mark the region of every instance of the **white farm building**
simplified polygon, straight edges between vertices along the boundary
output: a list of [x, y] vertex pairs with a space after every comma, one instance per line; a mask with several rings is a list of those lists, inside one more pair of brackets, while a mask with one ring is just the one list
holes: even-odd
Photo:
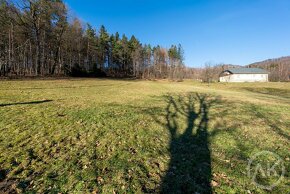
[[232, 68], [224, 71], [220, 74], [219, 79], [220, 82], [268, 82], [268, 72], [265, 70], [258, 68]]

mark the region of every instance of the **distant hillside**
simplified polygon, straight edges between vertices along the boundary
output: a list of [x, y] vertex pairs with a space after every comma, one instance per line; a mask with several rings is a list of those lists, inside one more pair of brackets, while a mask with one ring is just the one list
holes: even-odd
[[228, 64], [220, 64], [222, 65], [217, 65], [223, 67], [223, 69], [234, 68], [239, 68], [244, 67], [240, 65]]
[[260, 62], [256, 62], [248, 65], [248, 66], [252, 67], [256, 67], [260, 66], [258, 67], [268, 66], [272, 64], [282, 63], [289, 64], [290, 64], [290, 56], [285, 56], [287, 57], [283, 57], [272, 59], [268, 59]]
[[264, 61], [253, 63], [246, 66], [252, 68], [256, 67], [260, 68], [265, 69], [268, 71], [269, 71], [269, 80], [272, 81], [289, 81], [290, 71], [290, 56], [285, 56], [287, 57], [282, 57], [273, 59], [269, 59]]

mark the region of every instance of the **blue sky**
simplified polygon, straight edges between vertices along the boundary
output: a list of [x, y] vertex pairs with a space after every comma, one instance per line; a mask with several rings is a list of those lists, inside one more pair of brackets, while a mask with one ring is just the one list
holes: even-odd
[[111, 34], [117, 31], [121, 34], [125, 33], [128, 36], [134, 35], [143, 43], [149, 43], [153, 45], [159, 44], [165, 47], [170, 47], [171, 44], [176, 44], [181, 43], [185, 51], [185, 61], [186, 65], [194, 67], [203, 66], [205, 62], [220, 63], [227, 63], [243, 65], [262, 60], [290, 55], [290, 0], [64, 0], [68, 5], [71, 15], [79, 18], [84, 22], [88, 22], [98, 29], [103, 24]]

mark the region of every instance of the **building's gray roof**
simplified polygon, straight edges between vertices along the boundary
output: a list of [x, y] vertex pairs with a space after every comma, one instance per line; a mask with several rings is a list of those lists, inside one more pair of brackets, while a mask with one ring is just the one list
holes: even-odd
[[231, 68], [224, 71], [227, 71], [233, 74], [268, 74], [268, 72], [266, 70], [258, 68]]

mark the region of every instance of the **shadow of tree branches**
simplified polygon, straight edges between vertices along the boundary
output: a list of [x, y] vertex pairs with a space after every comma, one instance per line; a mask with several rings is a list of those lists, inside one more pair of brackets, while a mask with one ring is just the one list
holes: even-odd
[[[161, 125], [167, 128], [170, 134], [170, 146], [169, 144], [170, 160], [169, 167], [162, 181], [160, 189], [161, 193], [193, 193], [197, 192], [202, 193], [212, 193], [211, 182], [211, 155], [209, 145], [209, 135], [208, 131], [209, 115], [209, 111], [214, 104], [218, 103], [218, 99], [204, 94], [190, 93], [185, 96], [173, 96], [169, 95], [165, 96], [166, 102], [166, 108], [165, 123], [161, 122], [156, 116], [152, 115], [155, 121]], [[186, 125], [184, 131], [180, 132], [180, 128], [182, 127], [181, 121], [186, 120]]]
[[53, 101], [54, 100], [42, 100], [40, 101], [23, 102], [11, 103], [4, 104], [0, 104], [0, 107], [12, 106], [17, 105], [29, 105], [36, 104], [40, 104]]

